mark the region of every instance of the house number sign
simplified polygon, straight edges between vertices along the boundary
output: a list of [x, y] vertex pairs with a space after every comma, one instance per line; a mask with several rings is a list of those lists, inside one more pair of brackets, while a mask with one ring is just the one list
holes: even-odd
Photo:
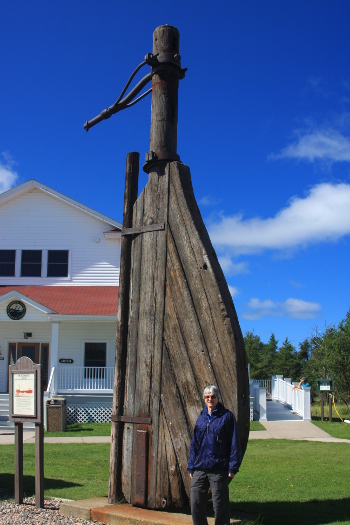
[[60, 360], [59, 358], [59, 363], [66, 364], [73, 364], [74, 362], [74, 360], [69, 358], [61, 358]]

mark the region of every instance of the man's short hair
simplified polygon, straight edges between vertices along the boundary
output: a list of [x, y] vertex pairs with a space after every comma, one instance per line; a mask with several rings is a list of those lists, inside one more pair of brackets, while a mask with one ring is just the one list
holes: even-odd
[[220, 393], [218, 389], [215, 385], [210, 385], [206, 387], [205, 386], [203, 393], [203, 397], [204, 399], [206, 395], [211, 394], [215, 395], [219, 400], [221, 398]]

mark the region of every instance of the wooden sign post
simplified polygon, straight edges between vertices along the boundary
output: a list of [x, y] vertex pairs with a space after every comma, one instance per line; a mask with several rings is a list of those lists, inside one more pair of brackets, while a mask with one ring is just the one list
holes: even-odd
[[179, 51], [179, 33], [176, 28], [167, 25], [156, 28], [153, 35], [153, 52], [146, 55], [145, 62], [136, 69], [131, 78], [145, 64], [151, 65], [151, 73], [146, 76], [122, 99], [130, 80], [115, 104], [84, 125], [86, 130], [115, 113], [133, 104], [130, 100], [152, 79], [152, 89], [140, 96], [136, 101], [151, 91], [152, 97], [150, 150], [146, 155], [144, 170], [148, 174], [148, 181], [138, 198], [138, 154], [128, 154], [125, 188], [115, 370], [113, 399], [109, 491], [109, 503], [114, 503], [122, 494], [128, 502], [148, 508], [159, 509], [186, 505], [190, 495], [190, 479], [187, 469], [190, 440], [197, 417], [204, 406], [202, 395], [204, 387], [211, 384], [218, 385], [224, 405], [234, 413], [237, 421], [243, 455], [247, 445], [250, 415], [248, 367], [243, 338], [230, 292], [194, 197], [189, 168], [181, 163], [177, 149], [178, 86], [185, 73], [181, 66]]
[[44, 442], [43, 419], [43, 406], [41, 376], [41, 365], [36, 365], [27, 357], [22, 357], [13, 365], [9, 366], [9, 420], [15, 423], [15, 500], [16, 504], [23, 504], [23, 423], [35, 423], [35, 497], [36, 505], [39, 509], [44, 507]]

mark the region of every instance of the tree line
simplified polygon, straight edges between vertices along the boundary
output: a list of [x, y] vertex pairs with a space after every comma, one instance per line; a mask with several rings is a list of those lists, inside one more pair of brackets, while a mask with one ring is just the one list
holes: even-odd
[[306, 376], [310, 384], [314, 398], [318, 396], [316, 378], [328, 378], [333, 379], [334, 392], [338, 399], [346, 404], [349, 410], [350, 390], [350, 309], [346, 316], [337, 327], [326, 327], [322, 332], [315, 328], [313, 334], [300, 343], [298, 350], [291, 344], [287, 337], [280, 347], [273, 332], [267, 344], [263, 343], [258, 335], [253, 332], [247, 332], [244, 338], [246, 350], [250, 367], [250, 377], [254, 379], [270, 378], [272, 375], [281, 374], [286, 378], [290, 378], [294, 381], [299, 381], [302, 376]]

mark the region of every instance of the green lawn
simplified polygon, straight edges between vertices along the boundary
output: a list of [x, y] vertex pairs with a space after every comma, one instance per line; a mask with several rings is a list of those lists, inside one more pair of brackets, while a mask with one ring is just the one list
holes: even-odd
[[251, 421], [250, 424], [250, 431], [255, 431], [266, 430], [265, 428], [260, 422], [256, 421]]
[[[92, 436], [111, 436], [111, 423], [75, 423], [73, 424], [67, 424], [67, 432], [53, 432], [45, 433], [45, 437], [69, 437]], [[258, 421], [254, 421], [250, 423], [250, 431], [265, 430], [265, 429]]]
[[[329, 422], [329, 411], [328, 402], [324, 407], [324, 421], [321, 421], [321, 410], [320, 403], [312, 403], [312, 423], [331, 435], [333, 437], [344, 439], [350, 439], [350, 424], [346, 423], [342, 423], [334, 408], [334, 405], [332, 405], [332, 423]], [[346, 405], [340, 403], [336, 403], [336, 407], [342, 419], [346, 419], [350, 420], [350, 413], [347, 409]]]
[[349, 480], [350, 444], [340, 443], [299, 442], [284, 440], [254, 440], [249, 442], [240, 472], [230, 486], [230, 492], [233, 509], [256, 513], [263, 517], [263, 524], [283, 525], [296, 524], [317, 525], [341, 523], [350, 525], [350, 485]]
[[65, 437], [100, 436], [111, 436], [111, 423], [75, 423], [67, 425], [67, 432], [45, 432], [45, 437]]
[[[251, 440], [248, 445], [241, 469], [230, 486], [230, 492], [233, 510], [261, 515], [263, 525], [317, 525], [341, 523], [350, 525], [350, 486], [349, 481], [350, 445], [345, 443], [331, 443], [303, 442], [283, 440]], [[45, 444], [45, 495], [73, 499], [85, 499], [91, 497], [106, 496], [108, 491], [109, 463], [110, 444]], [[14, 446], [0, 446], [0, 488], [13, 487], [14, 469]], [[28, 495], [34, 493], [34, 445], [26, 444], [24, 448], [24, 489]]]

